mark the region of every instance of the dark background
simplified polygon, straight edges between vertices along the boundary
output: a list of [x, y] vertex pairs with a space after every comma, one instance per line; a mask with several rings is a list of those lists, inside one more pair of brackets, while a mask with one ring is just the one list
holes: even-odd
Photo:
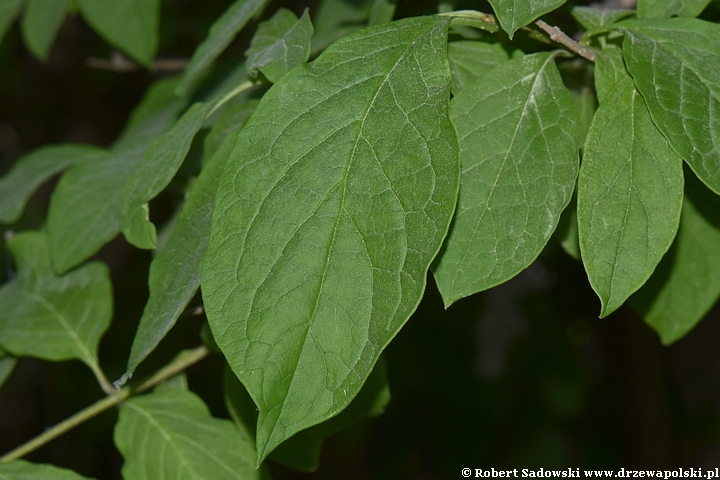
[[[720, 467], [720, 316], [717, 308], [686, 337], [669, 347], [662, 347], [656, 334], [626, 307], [599, 321], [599, 302], [590, 288], [581, 265], [552, 242], [537, 262], [511, 282], [461, 301], [445, 311], [431, 277], [423, 303], [386, 351], [392, 399], [384, 414], [327, 439], [317, 473], [301, 474], [271, 463], [270, 469], [276, 479], [432, 479], [461, 478], [461, 468], [526, 468], [667, 469], [681, 467]], [[85, 63], [88, 56], [108, 57], [112, 49], [77, 16], [68, 16], [45, 63], [36, 61], [23, 46], [17, 22], [0, 45], [0, 174], [5, 174], [16, 159], [40, 146], [68, 141], [107, 146], [118, 134], [149, 84], [162, 75], [146, 72], [120, 73], [89, 68]], [[0, 391], [0, 452], [8, 451], [103, 396], [89, 369], [78, 361], [52, 363], [24, 357]], [[121, 375], [147, 294], [149, 253], [132, 248], [119, 236], [96, 256], [111, 267], [116, 307], [114, 322], [100, 345], [100, 362], [111, 380]], [[26, 457], [32, 461], [53, 463], [99, 479], [119, 479], [122, 458], [112, 443], [112, 429], [118, 413], [111, 409]], [[214, 19], [230, 4], [229, 0], [166, 0], [162, 8], [160, 57], [188, 59]], [[188, 370], [189, 387], [205, 399], [215, 416], [228, 417], [222, 399], [222, 360], [217, 354]], [[203, 317], [185, 315], [143, 368], [147, 374], [173, 357], [179, 348], [196, 347]], [[23, 216], [15, 225], [1, 227], [19, 231], [42, 226], [53, 180], [35, 195]], [[434, 12], [435, 2], [400, 1], [397, 17]], [[222, 56], [228, 62], [242, 57], [252, 26]], [[275, 2], [266, 11], [266, 17], [283, 4], [300, 13], [307, 4], [313, 14], [316, 2]], [[174, 199], [159, 199], [152, 206], [158, 221], [172, 211]], [[3, 244], [0, 254], [0, 280], [4, 281], [11, 266]], [[718, 21], [720, 9], [717, 0], [702, 16]], [[458, 6], [490, 11], [486, 4], [467, 2]], [[553, 21], [568, 24], [567, 5]]]

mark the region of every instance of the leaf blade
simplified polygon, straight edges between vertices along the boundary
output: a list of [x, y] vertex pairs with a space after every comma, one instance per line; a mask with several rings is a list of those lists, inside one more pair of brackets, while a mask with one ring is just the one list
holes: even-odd
[[606, 316], [623, 304], [626, 299], [646, 282], [669, 247], [677, 231], [682, 203], [682, 162], [672, 151], [652, 122], [642, 99], [629, 78], [625, 77], [616, 83], [598, 109], [589, 133], [578, 183], [578, 228], [582, 258], [590, 283], [602, 302], [600, 317]]
[[52, 43], [56, 36], [61, 26], [70, 5], [70, 0], [53, 0], [49, 2], [42, 0], [26, 0], [26, 5], [24, 14], [21, 23], [21, 32], [26, 46], [35, 57], [41, 60], [47, 60]]
[[576, 105], [570, 93], [563, 85], [551, 54], [535, 54], [499, 65], [459, 93], [451, 102], [451, 117], [457, 129], [461, 147], [461, 184], [476, 187], [461, 189], [453, 224], [442, 254], [433, 266], [433, 273], [446, 307], [459, 299], [504, 282], [528, 266], [537, 257], [556, 227], [562, 211], [570, 201], [577, 173], [581, 128]]
[[540, 0], [536, 1], [518, 0], [489, 0], [497, 18], [504, 31], [508, 34], [511, 39], [516, 31], [532, 22], [544, 14], [552, 11], [564, 4], [566, 0]]
[[[298, 68], [281, 79], [263, 98], [241, 134], [218, 190], [210, 243], [203, 265], [202, 282], [206, 310], [216, 341], [260, 408], [258, 428], [258, 462], [287, 437], [342, 410], [359, 390], [381, 351], [416, 307], [424, 288], [426, 271], [446, 233], [457, 192], [456, 136], [446, 114], [450, 80], [449, 69], [444, 56], [448, 18], [420, 17], [374, 27], [337, 42], [312, 63]], [[400, 92], [393, 97], [396, 82], [420, 81], [425, 82], [419, 92]], [[333, 358], [329, 370], [311, 359], [325, 355]], [[366, 212], [385, 210], [383, 226]], [[386, 293], [373, 301], [372, 289]], [[366, 327], [350, 328], [354, 321]], [[382, 272], [372, 264], [385, 265]], [[332, 382], [325, 388], [323, 377]]]

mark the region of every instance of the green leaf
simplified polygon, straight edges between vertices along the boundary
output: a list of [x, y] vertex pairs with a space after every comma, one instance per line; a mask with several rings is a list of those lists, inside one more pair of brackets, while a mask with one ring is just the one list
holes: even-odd
[[61, 468], [48, 464], [43, 464], [33, 463], [22, 460], [15, 460], [7, 463], [0, 463], [0, 480], [46, 480], [50, 479], [55, 480], [86, 480], [89, 478], [80, 475], [71, 470]]
[[594, 75], [595, 90], [596, 90], [598, 102], [602, 102], [606, 95], [610, 91], [617, 81], [627, 77], [628, 73], [625, 67], [620, 48], [609, 47], [603, 50], [598, 53], [595, 66]]
[[310, 53], [310, 40], [313, 34], [313, 27], [306, 8], [300, 19], [291, 11], [281, 7], [270, 20], [261, 23], [252, 39], [250, 47], [246, 52], [247, 60], [246, 67], [249, 72], [257, 68], [270, 82], [274, 83], [292, 69], [308, 60]]
[[496, 66], [513, 58], [520, 58], [523, 52], [513, 49], [510, 54], [507, 47], [499, 42], [493, 43], [482, 41], [464, 40], [449, 42], [448, 47], [448, 56], [453, 80], [452, 91], [455, 96], [465, 85], [470, 84]]
[[552, 11], [564, 4], [566, 0], [489, 0], [490, 3], [501, 26], [512, 40], [515, 31], [529, 24], [544, 14]]
[[630, 304], [660, 336], [663, 344], [668, 345], [685, 336], [708, 312], [720, 297], [720, 253], [720, 198], [706, 188], [689, 172], [686, 176], [686, 191], [678, 234], [672, 247], [662, 260], [654, 274], [640, 290], [630, 298]]
[[138, 480], [174, 479], [213, 480], [235, 479], [240, 480], [260, 479], [260, 471], [254, 468], [255, 452], [251, 444], [244, 440], [231, 421], [213, 418], [201, 399], [189, 391], [175, 389], [131, 398], [122, 404], [114, 436], [115, 443], [125, 460], [122, 470], [123, 478]]
[[257, 107], [258, 99], [251, 99], [243, 102], [227, 106], [221, 115], [209, 130], [203, 141], [203, 158], [210, 159], [215, 153], [228, 135], [242, 127], [250, 117]]
[[19, 14], [21, 8], [26, 0], [0, 0], [0, 42], [1, 44], [5, 35]]
[[127, 54], [136, 61], [149, 69], [153, 69], [153, 59], [157, 51], [159, 38], [160, 0], [78, 0], [79, 8], [85, 20], [107, 41]]
[[446, 307], [459, 299], [507, 281], [531, 264], [540, 253], [557, 225], [561, 213], [570, 200], [577, 175], [581, 128], [576, 105], [569, 91], [564, 86], [554, 62], [555, 54], [541, 53], [503, 63], [461, 91], [451, 102], [451, 117], [457, 129], [460, 141], [461, 189], [453, 224], [442, 253], [434, 266], [433, 273]]
[[200, 265], [206, 249], [210, 231], [210, 224], [218, 179], [235, 143], [235, 137], [227, 137], [217, 152], [204, 168], [192, 187], [184, 203], [174, 229], [167, 243], [151, 263], [149, 278], [150, 296], [144, 310], [133, 342], [126, 373], [126, 379], [132, 374], [139, 363], [152, 351], [171, 328], [195, 293], [200, 283]]
[[663, 18], [675, 15], [682, 17], [696, 17], [710, 4], [711, 0], [638, 0], [637, 5], [637, 15], [639, 19]]
[[122, 231], [128, 241], [139, 248], [152, 249], [157, 246], [157, 233], [155, 227], [148, 218], [149, 212], [148, 202], [156, 196], [168, 185], [186, 157], [196, 133], [200, 130], [209, 106], [198, 102], [187, 110], [178, 121], [165, 133], [155, 140], [143, 158], [135, 167], [125, 182], [122, 192]]
[[668, 141], [675, 152], [687, 162], [698, 177], [716, 193], [720, 193], [720, 149], [717, 142], [720, 137], [720, 25], [695, 19], [674, 18], [661, 20], [627, 21], [620, 24], [626, 34], [623, 46], [623, 57], [636, 86], [646, 103], [653, 121]]
[[644, 284], [670, 246], [677, 231], [681, 208], [683, 183], [682, 162], [672, 151], [651, 120], [644, 102], [628, 76], [616, 83], [599, 107], [588, 135], [578, 182], [578, 229], [582, 257], [591, 285], [600, 298], [602, 305], [600, 317], [606, 316], [622, 305], [629, 296]]
[[182, 78], [176, 89], [178, 95], [185, 95], [197, 82], [206, 70], [225, 49], [237, 34], [247, 23], [251, 19], [263, 9], [269, 0], [236, 0], [211, 27], [206, 38], [195, 50]]
[[208, 320], [226, 359], [258, 404], [258, 462], [292, 434], [323, 421], [341, 411], [357, 393], [379, 355], [415, 309], [424, 291], [427, 269], [446, 234], [458, 189], [457, 139], [447, 114], [451, 78], [445, 54], [448, 17], [429, 16], [413, 18], [369, 28], [335, 43], [312, 63], [294, 69], [267, 92], [241, 133], [219, 185], [210, 240], [202, 271], [202, 287]]
[[[384, 357], [381, 356], [360, 391], [347, 408], [334, 417], [310, 428], [299, 432], [286, 441], [270, 454], [268, 458], [296, 470], [311, 472], [318, 470], [323, 441], [328, 437], [368, 418], [382, 414], [390, 399], [390, 394]], [[228, 411], [242, 433], [248, 440], [254, 443], [255, 427], [258, 416], [258, 411], [251, 397], [232, 371], [227, 369], [225, 373], [224, 390], [225, 401]]]
[[110, 324], [112, 313], [112, 288], [107, 267], [99, 262], [90, 263], [61, 277], [55, 275], [50, 264], [46, 234], [39, 232], [24, 232], [13, 236], [8, 242], [8, 247], [14, 258], [18, 271], [17, 277], [3, 286], [0, 291], [0, 343], [4, 349], [18, 356], [33, 356], [53, 361], [75, 358], [87, 364], [97, 375], [101, 374], [98, 364], [97, 351], [100, 338]]
[[578, 235], [577, 212], [577, 202], [576, 195], [573, 195], [571, 202], [562, 213], [556, 229], [554, 235], [559, 242], [564, 251], [569, 255], [576, 260], [581, 260]]
[[1, 350], [0, 351], [0, 387], [5, 382], [12, 372], [14, 368], [17, 361], [16, 358]]
[[21, 23], [21, 31], [25, 44], [30, 52], [37, 58], [41, 60], [46, 60], [48, 56], [52, 43], [56, 36], [62, 24], [69, 7], [70, 0], [26, 0], [26, 5], [24, 14]]
[[375, 0], [321, 0], [313, 21], [315, 33], [312, 39], [312, 52], [318, 53], [334, 42], [365, 27]]
[[368, 26], [373, 26], [392, 21], [395, 14], [397, 4], [397, 0], [374, 0], [369, 13], [368, 22]]
[[17, 161], [10, 172], [0, 180], [0, 222], [7, 223], [13, 223], [19, 218], [30, 197], [37, 188], [56, 174], [74, 164], [96, 160], [106, 155], [106, 151], [89, 145], [69, 144], [45, 146], [34, 150]]
[[584, 29], [589, 30], [599, 28], [604, 28], [609, 27], [621, 20], [635, 14], [634, 10], [613, 9], [601, 10], [597, 8], [582, 6], [574, 6], [571, 12], [572, 15]]

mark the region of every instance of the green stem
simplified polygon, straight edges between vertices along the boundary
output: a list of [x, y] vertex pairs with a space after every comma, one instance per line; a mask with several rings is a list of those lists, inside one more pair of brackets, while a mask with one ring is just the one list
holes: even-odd
[[206, 357], [210, 353], [206, 345], [202, 345], [181, 356], [157, 372], [149, 379], [137, 386], [127, 386], [100, 400], [46, 431], [40, 435], [0, 457], [0, 463], [7, 462], [20, 458], [37, 449], [78, 425], [122, 402], [132, 395], [145, 391], [191, 366]]
[[209, 112], [206, 116], [206, 118], [210, 116], [231, 99], [241, 93], [257, 85], [256, 82], [249, 81], [245, 81], [239, 85], [216, 103]]

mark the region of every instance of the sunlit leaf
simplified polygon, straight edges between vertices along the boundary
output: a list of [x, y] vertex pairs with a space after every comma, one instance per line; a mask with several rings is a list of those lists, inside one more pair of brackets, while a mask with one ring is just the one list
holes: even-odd
[[651, 120], [643, 101], [630, 78], [626, 76], [615, 84], [599, 107], [588, 135], [578, 182], [578, 227], [582, 259], [591, 285], [600, 298], [602, 304], [600, 316], [605, 317], [623, 304], [628, 297], [645, 283], [671, 244], [677, 231], [682, 203], [683, 177], [681, 159], [676, 156]]
[[54, 361], [76, 358], [87, 364], [98, 375], [99, 371], [97, 352], [99, 340], [110, 323], [112, 312], [112, 288], [107, 267], [99, 262], [90, 263], [61, 277], [56, 276], [51, 266], [46, 235], [40, 232], [24, 232], [15, 235], [8, 240], [8, 247], [15, 260], [18, 272], [17, 277], [1, 287], [0, 295], [0, 343], [1, 347], [17, 356], [33, 356]]
[[530, 265], [540, 253], [557, 225], [561, 213], [570, 200], [576, 179], [581, 138], [581, 128], [576, 105], [569, 91], [565, 88], [555, 65], [554, 54], [543, 53], [528, 56], [501, 64], [461, 91], [451, 102], [451, 117], [457, 129], [461, 148], [461, 187], [457, 210], [444, 248], [432, 270], [446, 307], [461, 298], [505, 282]]
[[425, 286], [427, 270], [447, 231], [458, 188], [457, 138], [447, 113], [451, 79], [445, 53], [448, 17], [419, 17], [369, 28], [332, 45], [313, 63], [294, 69], [266, 93], [239, 138], [219, 185], [210, 242], [203, 268], [202, 287], [206, 311], [217, 343], [260, 409], [257, 433], [258, 461], [293, 434], [339, 413], [356, 395], [381, 352], [417, 307]]
[[210, 480], [251, 480], [260, 478], [260, 471], [254, 468], [255, 452], [251, 444], [245, 441], [231, 421], [213, 418], [200, 398], [188, 391], [173, 389], [132, 398], [122, 404], [114, 436], [116, 445], [125, 460], [122, 470], [123, 478], [137, 480], [175, 479]]
[[623, 56], [628, 69], [650, 112], [653, 122], [667, 139], [674, 151], [688, 163], [698, 177], [716, 193], [720, 193], [720, 149], [717, 142], [720, 137], [720, 25], [696, 19], [679, 18], [661, 20], [627, 21], [619, 24], [627, 34], [623, 44]]

